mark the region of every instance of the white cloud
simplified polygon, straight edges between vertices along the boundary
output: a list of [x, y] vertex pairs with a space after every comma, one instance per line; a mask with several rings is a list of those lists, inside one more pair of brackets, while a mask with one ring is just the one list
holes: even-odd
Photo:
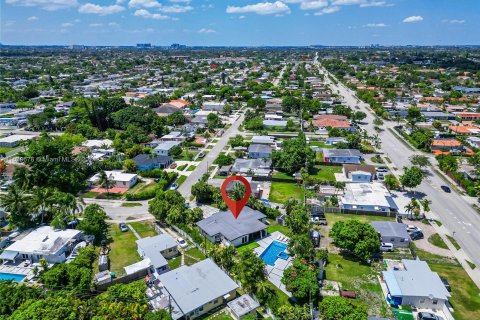
[[170, 2], [175, 3], [189, 3], [192, 1], [190, 0], [169, 0]]
[[465, 20], [460, 20], [456, 19], [448, 20], [450, 19], [446, 19], [442, 21], [445, 23], [456, 24], [463, 24], [467, 21]]
[[332, 6], [334, 7], [329, 7], [325, 8], [319, 12], [317, 12], [313, 15], [320, 16], [327, 14], [332, 14], [338, 12], [340, 9], [340, 7], [336, 6]]
[[216, 33], [216, 30], [208, 28], [202, 28], [198, 30], [198, 33], [206, 34], [209, 33]]
[[102, 15], [100, 16], [108, 15], [120, 12], [126, 9], [125, 8], [125, 7], [118, 5], [113, 5], [103, 6], [95, 4], [90, 3], [86, 3], [86, 4], [80, 6], [78, 12], [79, 10], [79, 13]]
[[39, 7], [42, 9], [49, 11], [53, 11], [61, 9], [64, 9], [77, 6], [78, 4], [77, 0], [6, 0], [5, 3], [18, 6], [35, 7]]
[[300, 7], [301, 10], [313, 10], [322, 8], [328, 6], [328, 1], [324, 0], [317, 0], [313, 1], [305, 1], [301, 2]]
[[423, 17], [421, 16], [411, 16], [406, 18], [402, 21], [405, 23], [413, 23], [423, 21]]
[[62, 23], [61, 26], [62, 28], [66, 28], [71, 27], [75, 24], [68, 22], [64, 23]]
[[175, 5], [171, 6], [161, 6], [159, 9], [159, 11], [166, 13], [182, 13], [187, 12], [193, 10], [193, 7], [191, 6], [184, 6], [178, 5]]
[[34, 21], [38, 20], [38, 17], [34, 16], [31, 16], [26, 19], [29, 21]]
[[368, 23], [370, 24], [366, 24], [365, 27], [372, 28], [383, 28], [388, 26], [384, 23]]
[[243, 15], [239, 16], [239, 19], [245, 19], [245, 17], [246, 16]]
[[161, 5], [160, 3], [155, 0], [130, 0], [128, 4], [129, 7], [136, 8], [141, 8], [141, 7], [145, 8], [149, 8], [160, 7]]
[[256, 4], [248, 5], [240, 7], [234, 6], [228, 6], [226, 10], [227, 13], [254, 13], [262, 15], [273, 14], [290, 13], [290, 8], [284, 3], [280, 1], [274, 2], [261, 2]]
[[121, 26], [117, 23], [115, 22], [112, 22], [108, 23], [108, 26], [116, 28], [118, 28]]
[[368, 2], [360, 4], [360, 7], [364, 8], [369, 7], [390, 7], [395, 5], [393, 4], [388, 3], [385, 1], [371, 1], [373, 2]]
[[365, 0], [336, 0], [332, 1], [332, 6], [336, 6], [351, 5], [360, 5], [366, 2]]
[[140, 9], [135, 11], [134, 16], [141, 17], [146, 19], [163, 20], [167, 20], [171, 18], [168, 16], [156, 13], [152, 13], [144, 9]]

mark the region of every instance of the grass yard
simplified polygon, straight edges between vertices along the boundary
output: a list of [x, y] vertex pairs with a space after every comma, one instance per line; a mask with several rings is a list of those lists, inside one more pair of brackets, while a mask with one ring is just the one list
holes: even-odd
[[275, 203], [285, 203], [289, 198], [298, 199], [302, 199], [304, 195], [302, 186], [300, 186], [294, 183], [276, 182], [272, 182], [270, 191], [269, 200]]
[[285, 235], [288, 236], [289, 236], [292, 234], [291, 229], [286, 226], [280, 225], [281, 224], [277, 224], [272, 220], [268, 219], [268, 221], [270, 224], [267, 230], [269, 232], [267, 233], [272, 233], [276, 231], [280, 232]]
[[377, 274], [382, 268], [382, 264], [374, 264], [370, 266], [362, 264], [347, 256], [343, 256], [336, 254], [329, 254], [329, 262], [325, 268], [327, 280], [340, 282], [342, 290], [354, 290], [357, 294], [357, 300], [367, 306], [369, 315], [380, 315], [384, 317], [391, 317], [391, 312], [385, 300], [379, 283], [377, 278]]
[[200, 319], [209, 320], [233, 320], [233, 319], [228, 312], [224, 309], [221, 310], [211, 315], [204, 318], [205, 317], [200, 317]]
[[187, 166], [187, 164], [183, 164], [185, 165], [178, 166], [177, 169], [179, 171], [183, 171]]
[[158, 235], [152, 223], [146, 222], [133, 222], [129, 223], [134, 229], [142, 238], [155, 236]]
[[2, 154], [6, 153], [15, 149], [16, 148], [4, 147], [0, 147], [0, 154]]
[[318, 165], [314, 167], [314, 172], [311, 174], [316, 178], [325, 181], [336, 181], [334, 174], [337, 173], [341, 173], [342, 171], [342, 166], [328, 166]]
[[326, 213], [325, 216], [329, 225], [333, 225], [335, 222], [340, 221], [344, 221], [352, 219], [354, 219], [358, 220], [362, 222], [383, 221], [395, 221], [395, 218], [393, 217], [376, 216], [362, 215], [346, 214]]
[[184, 258], [185, 264], [189, 266], [198, 262], [205, 259], [206, 257], [200, 250], [196, 248], [193, 248], [188, 250], [184, 252], [185, 257]]
[[456, 249], [459, 250], [461, 248], [457, 241], [451, 236], [447, 235], [446, 235], [449, 240]]
[[282, 179], [286, 179], [290, 180], [295, 181], [294, 177], [291, 175], [285, 174], [287, 173], [279, 172], [275, 172], [272, 176], [272, 178]]
[[240, 253], [242, 253], [246, 251], [252, 251], [256, 248], [260, 246], [259, 245], [257, 242], [252, 242], [248, 244], [247, 244], [237, 247], [237, 251]]
[[195, 165], [190, 165], [187, 170], [188, 171], [194, 171], [196, 167]]
[[158, 184], [156, 182], [152, 181], [151, 182], [147, 184], [143, 182], [138, 183], [133, 187], [129, 189], [128, 193], [133, 194], [134, 194], [151, 190], [156, 188]]
[[182, 256], [180, 255], [172, 259], [167, 260], [168, 265], [171, 270], [175, 269], [179, 267], [180, 267], [181, 263]]
[[142, 206], [142, 204], [137, 202], [125, 202], [120, 205], [123, 207], [135, 207]]
[[136, 238], [134, 234], [130, 230], [126, 232], [121, 232], [117, 224], [113, 224], [115, 225], [111, 225], [109, 235], [110, 241], [109, 245], [111, 249], [109, 254], [110, 264], [110, 271], [115, 272], [117, 277], [121, 276], [125, 274], [123, 267], [140, 261], [141, 259], [137, 251]]
[[440, 248], [447, 249], [448, 249], [448, 247], [441, 237], [440, 238], [439, 234], [435, 233], [436, 234], [432, 234], [428, 239], [428, 242]]
[[307, 144], [310, 146], [315, 146], [321, 148], [333, 148], [336, 146], [332, 145], [327, 145], [326, 146], [325, 141], [311, 141]]
[[187, 176], [181, 175], [180, 175], [175, 182], [179, 187], [187, 178]]

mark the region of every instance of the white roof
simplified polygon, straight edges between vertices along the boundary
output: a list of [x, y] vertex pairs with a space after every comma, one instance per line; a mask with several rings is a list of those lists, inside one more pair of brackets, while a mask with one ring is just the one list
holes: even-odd
[[[126, 182], [128, 182], [137, 177], [137, 174], [130, 173], [126, 173], [119, 171], [105, 171], [106, 175], [115, 181]], [[90, 178], [89, 181], [94, 182], [96, 182], [99, 178], [100, 174], [98, 172], [97, 174]]]
[[36, 137], [35, 135], [28, 135], [14, 134], [1, 138], [0, 137], [0, 142], [4, 142], [9, 143], [17, 142], [25, 140], [30, 140]]
[[49, 226], [42, 226], [26, 235], [23, 239], [16, 241], [5, 250], [26, 253], [36, 253], [42, 255], [50, 255], [56, 253], [71, 240], [81, 234], [81, 231], [72, 229], [60, 230], [54, 229]]
[[91, 139], [93, 140], [88, 140], [83, 142], [82, 145], [86, 147], [93, 148], [103, 148], [105, 145], [108, 149], [109, 148], [111, 147], [113, 143], [112, 140], [106, 139]]
[[150, 259], [148, 258], [142, 260], [141, 261], [124, 267], [125, 272], [127, 275], [132, 274], [138, 271], [147, 269], [150, 267], [151, 263]]
[[342, 204], [357, 205], [366, 205], [386, 207], [390, 207], [390, 204], [386, 197], [390, 197], [390, 193], [382, 184], [378, 183], [354, 183], [350, 184], [347, 184], [345, 188], [344, 196], [341, 197]]

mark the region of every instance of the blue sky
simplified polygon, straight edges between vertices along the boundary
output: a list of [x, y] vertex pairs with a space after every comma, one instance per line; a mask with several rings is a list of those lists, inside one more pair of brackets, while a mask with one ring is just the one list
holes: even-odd
[[189, 45], [367, 45], [371, 44], [392, 45], [443, 45], [480, 44], [480, 0], [223, 0], [7, 0], [0, 0], [0, 42], [7, 44], [47, 44], [130, 45], [146, 42], [155, 45], [169, 45], [174, 42]]

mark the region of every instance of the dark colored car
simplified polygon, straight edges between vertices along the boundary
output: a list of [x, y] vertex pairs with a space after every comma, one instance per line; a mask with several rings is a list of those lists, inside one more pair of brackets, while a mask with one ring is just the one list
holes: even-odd
[[442, 185], [441, 188], [444, 192], [449, 193], [451, 193], [451, 191], [450, 187], [446, 186], [447, 185]]
[[439, 320], [439, 317], [437, 315], [427, 312], [419, 312], [417, 316], [417, 319], [420, 320]]
[[442, 277], [440, 277], [441, 280], [448, 292], [451, 292], [451, 288], [449, 283], [447, 279]]
[[205, 155], [203, 152], [201, 152], [198, 154], [198, 158], [202, 158], [206, 156]]
[[317, 277], [317, 283], [319, 288], [322, 288], [323, 286], [323, 281], [325, 278], [325, 272], [323, 268], [323, 265], [319, 270], [316, 277]]
[[423, 239], [424, 237], [423, 232], [421, 231], [415, 231], [410, 234], [411, 241], [412, 240], [416, 240]]

